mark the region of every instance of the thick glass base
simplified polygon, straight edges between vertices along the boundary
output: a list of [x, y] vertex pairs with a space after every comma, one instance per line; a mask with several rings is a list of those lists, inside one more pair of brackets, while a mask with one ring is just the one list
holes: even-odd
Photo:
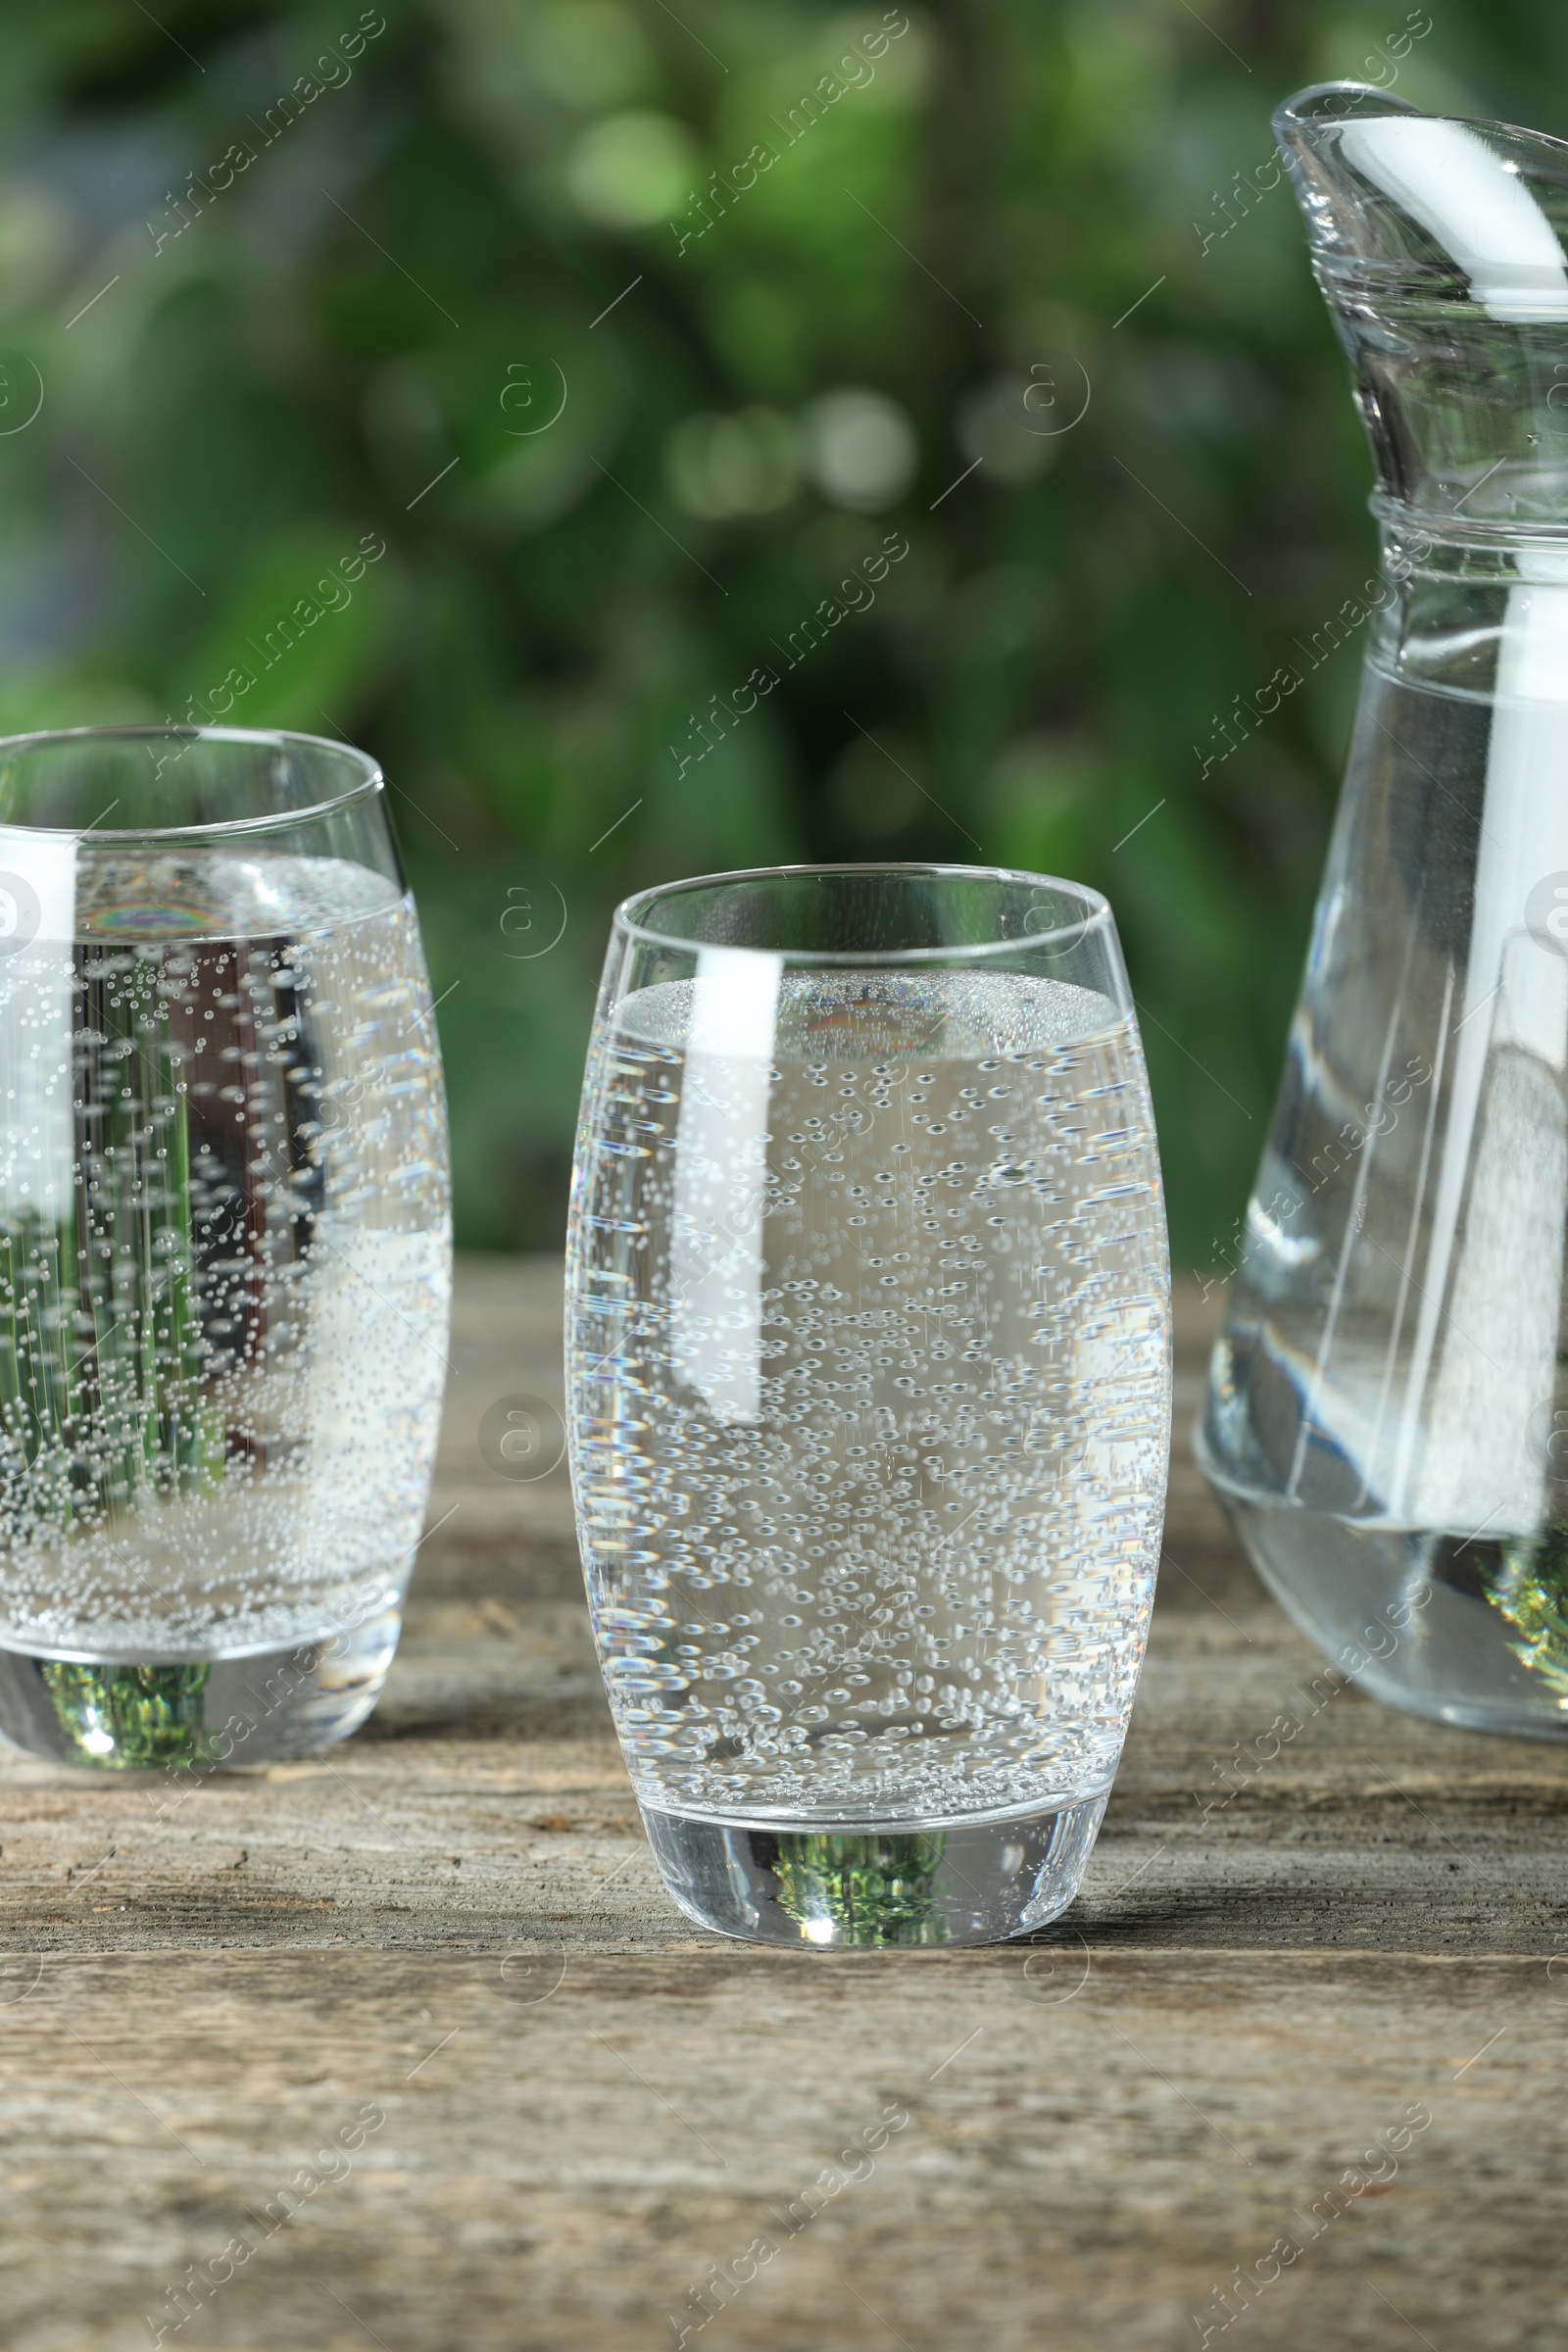
[[679, 1907], [700, 1926], [746, 1940], [801, 1947], [953, 1946], [996, 1941], [1043, 1928], [1076, 1897], [1107, 1799], [1103, 1792], [1066, 1807], [991, 1818], [869, 1827], [849, 1825], [739, 1825], [642, 1806], [644, 1823], [666, 1886]]
[[137, 1662], [37, 1654], [0, 1645], [0, 1738], [30, 1757], [117, 1771], [255, 1764], [308, 1755], [349, 1735], [367, 1719], [384, 1685], [401, 1627], [401, 1611], [389, 1607], [356, 1629], [303, 1644], [230, 1657]]

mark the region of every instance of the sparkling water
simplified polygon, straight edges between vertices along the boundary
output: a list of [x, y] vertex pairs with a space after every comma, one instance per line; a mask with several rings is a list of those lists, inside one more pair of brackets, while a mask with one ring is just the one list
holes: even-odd
[[1458, 1721], [1518, 1730], [1568, 1731], [1568, 1347], [1562, 1339], [1568, 1161], [1568, 741], [1560, 701], [1435, 687], [1369, 666], [1312, 951], [1224, 1333], [1215, 1352], [1200, 1454], [1262, 1573], [1290, 1611], [1341, 1664], [1385, 1697]]
[[115, 1748], [115, 1711], [172, 1722], [185, 1702], [168, 1675], [94, 1682], [68, 1662], [222, 1660], [332, 1642], [369, 1625], [387, 1655], [428, 1488], [438, 1426], [450, 1294], [448, 1177], [427, 980], [411, 905], [382, 875], [336, 858], [127, 853], [79, 844], [56, 929], [0, 959], [0, 1067], [8, 1107], [0, 1142], [0, 1646], [40, 1659], [50, 1703], [90, 1754]]
[[1109, 1787], [1141, 1663], [1157, 1559], [1169, 1404], [1166, 1241], [1145, 1074], [1136, 1035], [1109, 1001], [1086, 989], [1019, 974], [786, 975], [778, 985], [771, 1059], [737, 1051], [722, 979], [656, 983], [624, 999], [593, 1045], [580, 1148], [571, 1278], [574, 1469], [591, 1608], [616, 1720], [640, 1798], [651, 1807], [720, 1820], [947, 1822], [1075, 1802]]

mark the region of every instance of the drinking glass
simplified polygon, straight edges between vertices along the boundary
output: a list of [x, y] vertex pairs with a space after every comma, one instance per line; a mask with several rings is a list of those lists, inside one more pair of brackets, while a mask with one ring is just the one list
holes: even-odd
[[587, 1068], [573, 1186], [567, 1290], [572, 1475], [594, 1629], [614, 1718], [650, 1839], [671, 1895], [699, 1924], [753, 1940], [819, 1945], [979, 1942], [1041, 1927], [1076, 1894], [1119, 1758], [1146, 1640], [1162, 1522], [1170, 1395], [1169, 1286], [1161, 1189], [1142, 1053], [1110, 909], [1098, 894], [1067, 882], [994, 869], [895, 865], [773, 869], [685, 881], [630, 899], [615, 915]]
[[213, 728], [83, 729], [0, 741], [0, 1735], [34, 1755], [116, 1768], [255, 1761], [311, 1751], [356, 1728], [375, 1701], [389, 1668], [433, 1463], [450, 1300], [448, 1172], [442, 1086], [417, 926], [385, 821], [380, 772], [362, 752], [306, 736]]

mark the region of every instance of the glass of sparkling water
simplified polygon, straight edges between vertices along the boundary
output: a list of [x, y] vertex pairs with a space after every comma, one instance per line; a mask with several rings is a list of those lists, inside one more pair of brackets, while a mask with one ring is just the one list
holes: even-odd
[[573, 1483], [595, 1633], [614, 1718], [652, 1844], [671, 1895], [699, 1924], [760, 1941], [828, 1945], [958, 1944], [1033, 1931], [1076, 1894], [1116, 1770], [1145, 1646], [1162, 1526], [1170, 1396], [1169, 1279], [1160, 1177], [1142, 1052], [1110, 907], [1082, 886], [1009, 871], [899, 865], [771, 869], [681, 882], [632, 899], [615, 915], [587, 1068], [573, 1187], [567, 1291]]
[[374, 1704], [390, 1663], [434, 1459], [450, 1301], [450, 1228], [444, 1102], [425, 965], [371, 760], [344, 745], [297, 735], [167, 727], [83, 730], [0, 741], [0, 1735], [32, 1755], [111, 1768], [255, 1762], [312, 1751], [356, 1728]]

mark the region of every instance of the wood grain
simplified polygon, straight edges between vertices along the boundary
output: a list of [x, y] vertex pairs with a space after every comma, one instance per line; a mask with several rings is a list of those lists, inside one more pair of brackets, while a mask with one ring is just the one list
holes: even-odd
[[[1563, 2236], [1568, 1956], [1568, 1796], [1563, 1750], [1445, 1731], [1324, 1688], [1316, 1655], [1255, 1586], [1186, 1453], [1210, 1313], [1186, 1298], [1167, 1567], [1126, 1760], [1079, 1905], [1037, 1943], [972, 1954], [774, 1954], [697, 1937], [661, 1891], [610, 1731], [586, 1627], [564, 1469], [531, 1486], [497, 1479], [477, 1446], [484, 1409], [514, 1391], [561, 1399], [556, 1263], [466, 1265], [438, 1483], [402, 1650], [380, 1711], [355, 1741], [312, 1763], [136, 1785], [0, 1764], [3, 2342], [25, 2351], [166, 2345], [464, 2347], [735, 2347], [1078, 2352], [1078, 2346], [1304, 2345], [1559, 2348], [1564, 2333]], [[1300, 1732], [1216, 1809], [1220, 1768], [1285, 1712]]]

